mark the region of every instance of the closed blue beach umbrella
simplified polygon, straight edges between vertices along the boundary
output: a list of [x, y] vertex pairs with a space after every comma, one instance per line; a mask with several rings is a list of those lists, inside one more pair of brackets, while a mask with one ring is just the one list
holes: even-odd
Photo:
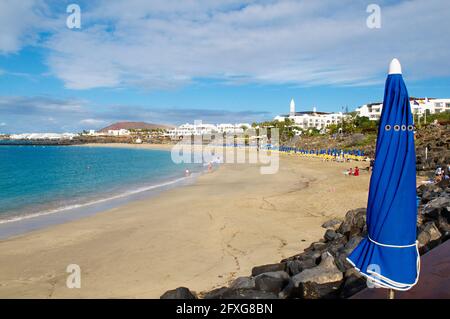
[[417, 246], [416, 237], [417, 208], [416, 195], [416, 160], [414, 142], [413, 121], [407, 89], [403, 80], [399, 61], [395, 59], [390, 63], [389, 74], [386, 81], [383, 105], [376, 146], [376, 160], [371, 178], [367, 208], [367, 226], [368, 234], [348, 257], [349, 262], [353, 264], [355, 268], [370, 279], [375, 285], [385, 288], [397, 290], [407, 290], [411, 288], [417, 283], [420, 269], [420, 258]]

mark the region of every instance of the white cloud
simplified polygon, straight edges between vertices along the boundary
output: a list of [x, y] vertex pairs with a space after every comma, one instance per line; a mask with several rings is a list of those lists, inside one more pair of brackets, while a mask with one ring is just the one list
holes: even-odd
[[47, 44], [52, 51], [49, 63], [54, 73], [65, 82], [67, 87], [77, 89], [100, 87], [139, 86], [150, 88], [181, 85], [199, 78], [213, 78], [229, 82], [286, 83], [315, 85], [324, 84], [357, 84], [373, 82], [383, 74], [390, 59], [395, 56], [400, 58], [412, 77], [424, 77], [450, 74], [450, 41], [444, 41], [447, 36], [439, 30], [450, 30], [450, 15], [447, 1], [430, 0], [426, 1], [418, 0], [404, 2], [398, 5], [381, 5], [383, 26], [378, 30], [368, 29], [365, 22], [367, 17], [366, 6], [349, 0], [339, 1], [250, 1], [237, 8], [237, 2], [177, 1], [126, 1], [102, 2], [88, 17], [88, 26], [80, 32], [61, 31]]
[[[366, 6], [373, 1], [329, 0], [318, 1], [296, 0], [249, 0], [245, 1], [231, 0], [181, 0], [177, 1], [157, 0], [119, 0], [113, 1], [99, 0], [95, 2], [80, 3], [82, 11], [82, 30], [74, 31], [63, 27], [54, 28], [54, 22], [46, 22], [52, 29], [52, 34], [44, 45], [51, 51], [47, 61], [52, 73], [63, 81], [68, 88], [83, 89], [102, 87], [142, 87], [150, 89], [180, 86], [206, 77], [232, 84], [255, 83], [306, 85], [364, 85], [382, 81], [389, 59], [397, 56], [402, 62], [406, 74], [411, 80], [450, 75], [450, 44], [448, 32], [450, 28], [450, 2], [446, 0], [404, 0], [394, 4], [389, 0], [378, 1], [382, 11], [382, 29], [368, 29]], [[26, 33], [27, 27], [16, 20], [8, 33], [12, 40], [0, 44], [0, 48], [13, 50], [21, 44], [19, 34]], [[12, 19], [19, 20], [27, 6], [16, 8]], [[33, 21], [34, 16], [26, 17], [23, 21]]]
[[8, 125], [4, 122], [2, 122], [1, 124], [0, 122], [0, 126], [4, 126]]
[[79, 122], [82, 125], [91, 125], [95, 126], [102, 125], [106, 123], [106, 121], [102, 120], [87, 118], [89, 119], [84, 119]]
[[45, 13], [48, 13], [48, 8], [43, 0], [22, 0], [18, 1], [14, 0], [2, 0], [0, 3], [0, 28], [1, 32], [0, 41], [0, 54], [14, 53], [21, 49], [22, 46], [36, 43], [38, 37], [37, 30], [47, 30], [51, 27], [52, 19], [45, 18]]

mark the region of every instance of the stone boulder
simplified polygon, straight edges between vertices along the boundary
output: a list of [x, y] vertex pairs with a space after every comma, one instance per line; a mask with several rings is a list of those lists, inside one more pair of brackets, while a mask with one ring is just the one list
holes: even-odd
[[333, 240], [338, 239], [344, 236], [344, 235], [341, 234], [336, 232], [335, 230], [331, 229], [327, 229], [324, 235], [324, 239], [328, 242], [333, 241]]
[[233, 281], [230, 286], [231, 289], [251, 289], [255, 288], [255, 278], [251, 277], [239, 277]]
[[426, 185], [422, 185], [421, 187], [423, 186], [421, 197], [421, 203], [425, 204], [439, 197], [443, 190], [442, 188], [435, 184], [428, 184]]
[[339, 297], [342, 298], [348, 298], [367, 287], [366, 279], [362, 276], [356, 273], [357, 271], [353, 268], [349, 270], [355, 270], [351, 275], [347, 275], [347, 272], [346, 274], [344, 282], [341, 286], [340, 288]]
[[161, 299], [197, 299], [197, 296], [187, 288], [185, 287], [180, 287], [173, 290], [166, 291], [160, 298]]
[[278, 298], [277, 294], [271, 292], [267, 292], [262, 290], [250, 289], [242, 289], [244, 288], [233, 289], [225, 287], [222, 287], [206, 293], [203, 297], [205, 299], [276, 299]]
[[442, 237], [441, 240], [444, 241], [450, 238], [450, 227], [449, 218], [444, 216], [440, 216], [437, 222], [439, 231], [442, 233]]
[[438, 244], [440, 239], [442, 235], [439, 230], [436, 226], [434, 222], [427, 222], [423, 227], [419, 233], [417, 237], [417, 239], [419, 243], [419, 250], [423, 253], [433, 248]]
[[[320, 262], [320, 258], [322, 254], [322, 249], [320, 250], [314, 250], [310, 247], [311, 248], [308, 248], [303, 252], [297, 255], [287, 258], [282, 261], [284, 263], [288, 263], [286, 262], [296, 260], [309, 262], [311, 261], [315, 263], [316, 265]], [[327, 247], [323, 248], [326, 249], [326, 248]]]
[[343, 275], [337, 268], [334, 262], [334, 259], [330, 253], [327, 252], [322, 255], [321, 259], [321, 263], [317, 266], [313, 268], [307, 269], [303, 271], [299, 274], [291, 278], [294, 283], [305, 282], [311, 281], [320, 284], [342, 280]]
[[336, 294], [343, 278], [343, 274], [337, 267], [334, 262], [334, 257], [328, 252], [322, 253], [320, 264], [314, 268], [306, 269], [294, 276], [290, 278], [289, 283], [285, 289], [279, 294], [279, 298], [290, 298], [294, 297], [307, 298], [326, 298]]
[[303, 271], [303, 270], [312, 268], [317, 266], [317, 265], [314, 259], [307, 259], [303, 260], [295, 259], [297, 260], [292, 260], [287, 262], [287, 271], [290, 276], [293, 276]]
[[263, 273], [281, 271], [285, 271], [286, 269], [286, 263], [284, 262], [280, 262], [282, 263], [273, 264], [269, 264], [265, 265], [257, 266], [252, 269], [252, 276], [254, 277], [259, 275]]
[[334, 299], [338, 297], [341, 282], [328, 283], [322, 284], [318, 284], [314, 282], [305, 282], [300, 284], [300, 289], [302, 292], [301, 298], [306, 299]]
[[[304, 253], [300, 254], [302, 256], [307, 253], [316, 252], [323, 252], [328, 246], [328, 245], [324, 239], [320, 239], [322, 240], [318, 242], [314, 242], [308, 247], [304, 250]], [[320, 254], [321, 256], [321, 253]]]
[[282, 271], [277, 271], [275, 272], [271, 272], [265, 273], [258, 275], [255, 279], [255, 286], [256, 290], [260, 290], [277, 294], [288, 284], [290, 276], [286, 272]]
[[433, 219], [437, 219], [441, 215], [448, 215], [448, 214], [450, 210], [450, 196], [446, 194], [443, 194], [443, 195], [435, 198], [428, 202], [423, 208], [423, 214], [426, 218]]
[[450, 179], [444, 179], [442, 180], [437, 184], [440, 188], [445, 189], [449, 187], [450, 185]]
[[366, 208], [360, 208], [358, 209], [348, 211], [343, 221], [339, 227], [337, 231], [339, 233], [346, 236], [349, 238], [355, 235], [358, 235], [362, 233], [366, 225]]
[[335, 257], [336, 257], [339, 251], [343, 249], [345, 246], [347, 242], [347, 238], [345, 236], [341, 236], [330, 242], [329, 242], [327, 247], [326, 250], [328, 252]]
[[325, 249], [328, 245], [324, 242], [315, 242], [310, 245], [310, 247], [311, 247], [313, 251], [321, 251]]
[[351, 238], [350, 239], [342, 248], [338, 250], [336, 255], [335, 260], [336, 265], [340, 271], [345, 272], [348, 270], [353, 268], [353, 267], [347, 260], [348, 255], [350, 255], [360, 242], [360, 241], [364, 238], [360, 236], [356, 236]]
[[337, 218], [333, 218], [333, 219], [327, 221], [320, 226], [326, 229], [331, 229], [335, 231], [337, 230], [342, 222], [342, 220]]
[[342, 251], [339, 252], [347, 254], [349, 254], [356, 248], [363, 238], [364, 237], [359, 236], [355, 236], [351, 238], [350, 239], [344, 246]]

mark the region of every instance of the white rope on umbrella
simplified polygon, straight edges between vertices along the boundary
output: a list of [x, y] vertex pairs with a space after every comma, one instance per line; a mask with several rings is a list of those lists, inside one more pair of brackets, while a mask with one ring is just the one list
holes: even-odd
[[367, 238], [372, 242], [377, 245], [384, 247], [395, 248], [407, 248], [415, 246], [417, 254], [417, 276], [415, 282], [411, 284], [400, 283], [392, 280], [384, 276], [373, 270], [367, 269], [367, 274], [362, 271], [348, 258], [345, 259], [357, 270], [365, 277], [371, 281], [377, 286], [388, 289], [393, 289], [401, 291], [406, 291], [410, 289], [415, 285], [416, 285], [419, 279], [420, 271], [420, 256], [418, 248], [418, 240], [416, 243], [408, 245], [391, 245], [379, 243], [373, 240], [368, 236]]

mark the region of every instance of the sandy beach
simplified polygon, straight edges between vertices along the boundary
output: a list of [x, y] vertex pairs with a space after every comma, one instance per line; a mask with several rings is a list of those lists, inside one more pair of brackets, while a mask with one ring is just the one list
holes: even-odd
[[[198, 293], [227, 284], [236, 277], [249, 274], [253, 266], [276, 262], [301, 251], [312, 242], [320, 239], [324, 231], [319, 225], [332, 217], [343, 217], [348, 210], [365, 206], [370, 175], [363, 169], [360, 177], [346, 176], [341, 171], [355, 166], [366, 167], [366, 163], [337, 163], [281, 154], [279, 173], [272, 175], [261, 175], [258, 165], [242, 164], [224, 164], [213, 172], [202, 175], [194, 184], [173, 189], [152, 198], [137, 201], [85, 218], [0, 241], [0, 297], [51, 298], [157, 298], [167, 290], [185, 285]], [[68, 264], [78, 264], [81, 269], [81, 289], [66, 288]], [[170, 146], [148, 145], [135, 145], [130, 147], [165, 148]]]

